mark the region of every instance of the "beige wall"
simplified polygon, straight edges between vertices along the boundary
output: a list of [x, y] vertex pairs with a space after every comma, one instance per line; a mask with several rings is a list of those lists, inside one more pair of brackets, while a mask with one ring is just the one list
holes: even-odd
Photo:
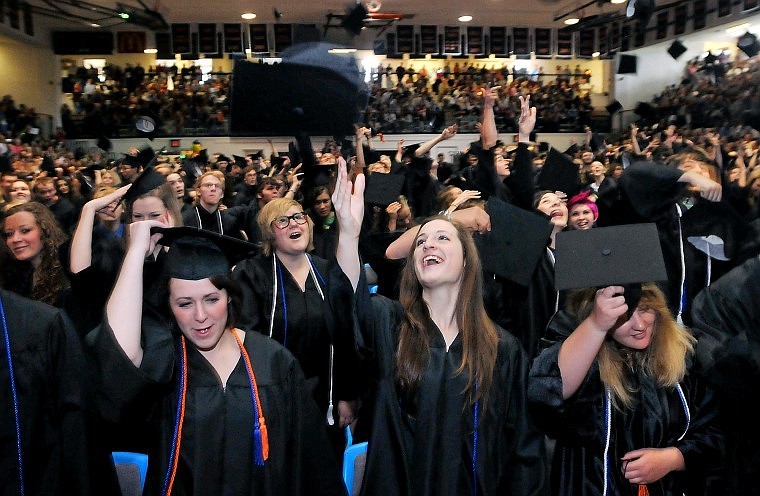
[[53, 54], [51, 49], [34, 46], [0, 35], [0, 91], [0, 95], [11, 94], [17, 104], [24, 104], [34, 107], [38, 113], [57, 116], [60, 96], [60, 85], [58, 65], [58, 58]]

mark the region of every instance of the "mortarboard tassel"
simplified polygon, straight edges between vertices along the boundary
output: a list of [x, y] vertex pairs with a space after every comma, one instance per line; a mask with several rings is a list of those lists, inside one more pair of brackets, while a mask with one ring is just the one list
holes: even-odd
[[649, 494], [648, 488], [646, 484], [640, 484], [638, 487], [638, 491], [637, 495], [640, 496], [649, 496], [650, 492]]

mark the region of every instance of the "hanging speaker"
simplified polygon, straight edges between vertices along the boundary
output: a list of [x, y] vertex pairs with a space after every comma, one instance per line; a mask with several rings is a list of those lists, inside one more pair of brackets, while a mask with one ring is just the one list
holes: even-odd
[[621, 54], [619, 60], [617, 74], [631, 74], [637, 72], [637, 56], [631, 55]]
[[667, 51], [671, 56], [672, 58], [677, 60], [687, 49], [679, 40], [674, 40], [670, 46]]

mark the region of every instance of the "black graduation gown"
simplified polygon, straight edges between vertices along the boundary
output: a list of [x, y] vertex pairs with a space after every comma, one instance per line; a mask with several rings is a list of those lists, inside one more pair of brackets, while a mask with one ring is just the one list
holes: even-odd
[[485, 287], [484, 301], [489, 317], [501, 326], [509, 330], [521, 343], [530, 358], [536, 354], [539, 342], [545, 332], [547, 324], [558, 308], [559, 304], [559, 294], [554, 288], [554, 257], [550, 249], [546, 248], [539, 261], [527, 286], [522, 286], [506, 279], [489, 273], [485, 274], [484, 289]]
[[[86, 401], [85, 380], [86, 368], [80, 342], [69, 321], [60, 310], [0, 289], [8, 330], [20, 416], [21, 444], [24, 475], [25, 494], [29, 496], [109, 494], [96, 477], [103, 476], [104, 464], [97, 470], [92, 470], [93, 451], [89, 451], [85, 415]], [[0, 339], [0, 459], [0, 495], [20, 495], [16, 434], [13, 403], [5, 339]]]
[[[352, 318], [355, 325], [353, 337], [354, 345], [363, 357], [372, 363], [377, 379], [374, 392], [374, 411], [361, 495], [419, 496], [473, 495], [474, 407], [465, 404], [463, 392], [467, 380], [466, 374], [454, 375], [462, 359], [462, 338], [458, 336], [447, 351], [439, 332], [430, 345], [430, 362], [417, 391], [410, 393], [401, 391], [395, 377], [395, 361], [402, 311], [399, 303], [380, 296], [370, 298], [360, 281], [353, 314], [345, 309], [340, 318]], [[497, 359], [492, 387], [486, 406], [479, 404], [477, 436], [477, 495], [538, 495], [546, 492], [544, 436], [534, 427], [527, 409], [526, 384], [528, 362], [522, 349], [514, 337], [500, 329]], [[341, 294], [343, 302], [350, 297], [350, 292]]]
[[[619, 184], [624, 195], [616, 215], [625, 223], [640, 222], [656, 222], [668, 276], [668, 280], [663, 287], [670, 308], [674, 315], [678, 314], [679, 302], [684, 301], [682, 317], [687, 326], [690, 322], [690, 309], [692, 300], [707, 284], [707, 256], [692, 245], [686, 238], [693, 236], [705, 236], [713, 234], [721, 237], [725, 243], [724, 249], [730, 260], [726, 262], [713, 260], [711, 264], [711, 279], [715, 280], [745, 260], [748, 254], [757, 249], [758, 233], [743, 221], [737, 213], [726, 204], [699, 199], [692, 207], [687, 208], [677, 202], [684, 194], [686, 185], [677, 181], [684, 173], [676, 168], [647, 162], [637, 162], [628, 167], [621, 177]], [[681, 245], [683, 245], [683, 256], [684, 272], [682, 265]], [[682, 277], [684, 281], [683, 292], [681, 285]], [[624, 214], [620, 209], [629, 211]]]
[[[316, 406], [309, 396], [301, 370], [293, 356], [277, 343], [256, 333], [246, 333], [244, 343], [250, 357], [268, 430], [269, 456], [264, 467], [255, 466], [253, 459], [253, 409], [248, 378], [242, 356], [223, 388], [213, 368], [193, 346], [188, 344], [188, 384], [179, 462], [173, 492], [173, 496], [190, 495], [270, 495], [343, 494], [343, 489]], [[135, 367], [119, 347], [109, 326], [104, 323], [87, 336], [95, 358], [98, 381], [98, 404], [100, 413], [115, 422], [138, 421], [143, 425], [142, 448], [150, 455], [145, 494], [159, 494], [167, 471], [174, 429], [178, 396], [178, 366], [176, 340], [165, 327], [157, 326], [148, 333], [143, 329], [144, 355], [141, 367]]]
[[[306, 281], [305, 292], [299, 286], [285, 267], [278, 262], [283, 277], [278, 282], [277, 306], [275, 310], [272, 338], [282, 344], [298, 359], [305, 376], [314, 386], [313, 395], [321, 411], [327, 412], [330, 390], [330, 348], [335, 330], [333, 314], [327, 301], [323, 301], [310, 275]], [[242, 290], [242, 306], [238, 327], [269, 336], [270, 319], [272, 314], [273, 288], [272, 255], [249, 258], [236, 265], [231, 275]], [[341, 346], [336, 346], [334, 355], [333, 396], [334, 403], [339, 399], [354, 399], [357, 395], [352, 381], [356, 371], [352, 369], [355, 362], [348, 359]], [[329, 285], [340, 271], [338, 266], [318, 257], [311, 257], [314, 264], [319, 282], [326, 298], [330, 295], [325, 284]], [[281, 298], [284, 287], [285, 301]]]
[[[724, 495], [721, 467], [724, 451], [723, 435], [718, 427], [718, 411], [712, 391], [701, 381], [688, 374], [680, 383], [688, 406], [689, 418], [676, 388], [661, 388], [641, 370], [630, 370], [631, 383], [639, 389], [634, 394], [635, 407], [625, 412], [609, 407], [611, 418], [609, 449], [607, 458], [608, 496], [636, 495], [638, 487], [630, 485], [623, 476], [620, 460], [624, 454], [635, 449], [677, 447], [683, 455], [686, 467], [685, 472], [673, 472], [648, 487], [650, 494], [659, 496]], [[528, 396], [534, 408], [536, 421], [549, 436], [557, 440], [552, 467], [552, 491], [554, 495], [573, 496], [603, 495], [606, 437], [607, 433], [605, 389], [600, 379], [598, 365], [594, 364], [577, 392], [567, 400], [562, 399], [562, 381], [558, 364], [558, 355], [562, 342], [578, 327], [575, 318], [560, 310], [550, 322], [542, 350], [533, 362], [530, 373]]]
[[727, 494], [745, 496], [760, 494], [760, 425], [757, 421], [757, 410], [748, 406], [747, 402], [760, 396], [760, 314], [757, 309], [760, 298], [760, 259], [754, 257], [731, 271], [700, 293], [695, 300], [692, 309], [692, 316], [697, 339], [697, 360], [698, 370], [717, 391], [726, 435], [727, 454], [726, 459], [728, 486]]

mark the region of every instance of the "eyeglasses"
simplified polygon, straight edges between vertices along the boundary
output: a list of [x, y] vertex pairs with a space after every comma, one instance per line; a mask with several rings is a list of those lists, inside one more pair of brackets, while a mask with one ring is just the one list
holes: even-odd
[[292, 218], [295, 222], [300, 225], [307, 223], [307, 215], [303, 212], [298, 212], [289, 216], [280, 216], [273, 220], [273, 224], [280, 229], [284, 229], [288, 227]]
[[217, 188], [221, 188], [221, 184], [217, 183], [203, 183], [199, 186], [202, 188], [206, 189]]

